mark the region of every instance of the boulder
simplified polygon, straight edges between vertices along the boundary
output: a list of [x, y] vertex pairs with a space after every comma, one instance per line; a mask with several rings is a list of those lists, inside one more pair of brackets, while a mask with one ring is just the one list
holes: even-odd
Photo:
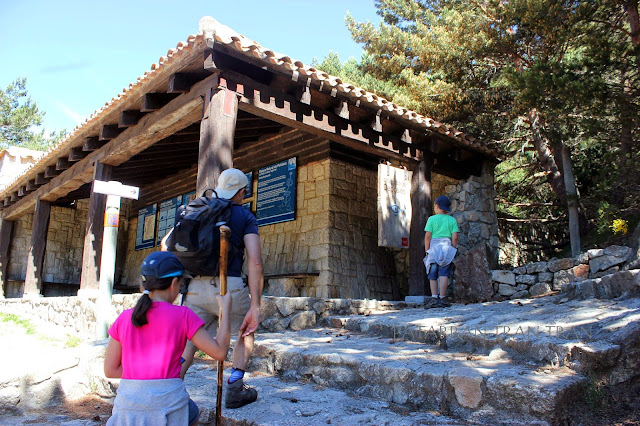
[[592, 273], [596, 273], [610, 268], [614, 266], [622, 264], [626, 259], [626, 258], [609, 255], [604, 255], [590, 261], [589, 266]]
[[536, 283], [536, 276], [532, 275], [520, 275], [515, 277], [515, 281], [519, 284], [523, 284], [532, 285]]
[[502, 296], [510, 296], [514, 294], [519, 291], [516, 288], [511, 286], [507, 284], [500, 284], [499, 287], [498, 293]]
[[587, 253], [590, 260], [591, 260], [604, 255], [604, 250], [602, 249], [591, 249], [587, 251]]
[[549, 283], [553, 281], [553, 273], [549, 272], [542, 272], [538, 274], [537, 280], [538, 282]]
[[571, 282], [580, 281], [584, 280], [586, 278], [576, 277], [574, 274], [573, 268], [568, 270], [560, 270], [554, 274], [553, 283], [553, 287], [552, 285], [553, 290], [561, 290], [564, 285]]
[[564, 258], [562, 259], [556, 259], [549, 262], [549, 271], [554, 273], [559, 271], [568, 269], [572, 268], [575, 264], [575, 260], [572, 258]]
[[463, 407], [472, 408], [477, 408], [482, 399], [482, 388], [483, 378], [481, 374], [473, 368], [465, 367], [459, 367], [451, 370], [448, 374], [449, 382], [454, 389], [457, 402]]
[[292, 330], [296, 331], [311, 327], [316, 324], [316, 313], [313, 311], [304, 311], [294, 315], [291, 319], [290, 326]]
[[531, 295], [534, 296], [538, 296], [544, 294], [545, 294], [551, 291], [551, 289], [548, 283], [546, 282], [540, 282], [540, 283], [533, 285], [529, 290]]
[[502, 270], [495, 270], [491, 272], [491, 280], [495, 282], [507, 284], [511, 285], [515, 285], [516, 282], [514, 273], [510, 271]]
[[490, 272], [493, 257], [487, 245], [481, 245], [459, 256], [455, 263], [455, 280], [451, 289], [454, 300], [464, 303], [488, 301], [493, 295], [493, 288], [491, 283]]
[[621, 258], [623, 258], [625, 261], [631, 252], [631, 248], [625, 246], [621, 246], [613, 245], [614, 246], [607, 247], [604, 251], [604, 255], [607, 256], [613, 256]]
[[519, 275], [526, 274], [527, 272], [527, 266], [525, 265], [514, 268], [513, 271], [514, 273]]
[[549, 267], [549, 262], [536, 262], [534, 263], [528, 264], [526, 268], [528, 274], [540, 273], [541, 272], [547, 272]]

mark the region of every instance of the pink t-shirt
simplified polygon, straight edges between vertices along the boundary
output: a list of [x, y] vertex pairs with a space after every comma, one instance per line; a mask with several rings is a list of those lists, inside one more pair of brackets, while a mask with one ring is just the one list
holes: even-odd
[[131, 321], [133, 309], [126, 310], [120, 315], [109, 329], [109, 335], [120, 343], [122, 347], [122, 355], [123, 379], [146, 380], [180, 378], [181, 363], [180, 359], [186, 344], [187, 339], [191, 339], [198, 329], [204, 325], [204, 321], [186, 306], [178, 306], [165, 302], [153, 302], [151, 307], [147, 312], [148, 323], [141, 327], [135, 327]]

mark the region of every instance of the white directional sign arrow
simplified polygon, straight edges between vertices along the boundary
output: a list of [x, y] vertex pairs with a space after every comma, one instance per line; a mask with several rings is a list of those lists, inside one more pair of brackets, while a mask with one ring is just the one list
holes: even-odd
[[138, 199], [139, 195], [139, 188], [137, 187], [125, 185], [119, 182], [115, 181], [108, 181], [108, 182], [96, 180], [94, 182], [93, 191], [97, 193], [122, 197], [130, 199]]

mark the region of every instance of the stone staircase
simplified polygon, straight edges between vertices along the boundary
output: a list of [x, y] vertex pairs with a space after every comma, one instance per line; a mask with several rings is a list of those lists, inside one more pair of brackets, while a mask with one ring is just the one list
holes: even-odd
[[[259, 389], [259, 402], [240, 409], [222, 411], [231, 424], [271, 425], [306, 424], [544, 424], [562, 422], [572, 402], [582, 398], [593, 376], [605, 377], [609, 383], [620, 383], [636, 375], [640, 364], [640, 298], [629, 296], [629, 285], [608, 295], [619, 299], [584, 299], [584, 295], [570, 289], [556, 296], [429, 309], [415, 308], [375, 311], [360, 315], [327, 315], [312, 328], [258, 334], [247, 381]], [[213, 416], [215, 396], [215, 369], [201, 365], [201, 369], [187, 375], [187, 387], [203, 411], [202, 421]], [[627, 271], [634, 286], [640, 288], [640, 271]]]
[[[555, 424], [563, 422], [570, 414], [571, 404], [583, 398], [595, 376], [615, 385], [637, 376], [640, 369], [640, 270], [630, 270], [581, 283], [569, 283], [558, 295], [429, 309], [395, 302], [270, 298], [262, 305], [270, 309], [270, 319], [262, 322], [278, 329], [259, 333], [246, 381], [259, 390], [258, 402], [235, 410], [222, 409], [226, 425], [380, 425]], [[117, 382], [104, 379], [102, 372], [105, 342], [97, 342], [83, 348], [75, 348], [76, 366], [64, 374], [52, 372], [51, 378], [59, 392], [47, 399], [50, 405], [90, 391], [106, 398], [113, 397]], [[217, 375], [215, 362], [200, 360], [190, 370], [186, 379], [188, 391], [201, 408], [201, 423], [214, 422]], [[10, 380], [8, 371], [0, 400], [8, 400], [10, 384], [16, 382], [15, 395], [25, 395], [22, 376]], [[2, 424], [26, 424], [27, 416], [10, 423], [0, 418]], [[51, 355], [33, 350], [44, 358]]]

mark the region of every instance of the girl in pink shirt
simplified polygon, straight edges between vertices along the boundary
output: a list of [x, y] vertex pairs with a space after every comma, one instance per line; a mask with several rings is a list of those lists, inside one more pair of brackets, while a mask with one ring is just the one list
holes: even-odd
[[204, 323], [194, 312], [185, 306], [172, 305], [179, 293], [182, 281], [189, 276], [176, 256], [168, 252], [155, 252], [146, 257], [141, 266], [143, 294], [134, 308], [124, 311], [109, 329], [110, 338], [106, 352], [104, 370], [106, 377], [121, 379], [114, 405], [112, 416], [106, 424], [150, 424], [192, 424], [197, 420], [198, 408], [190, 399], [180, 375], [181, 359], [187, 340], [191, 340], [198, 348], [217, 360], [225, 360], [230, 342], [229, 314], [231, 306], [230, 294], [217, 298], [222, 314], [217, 335], [214, 340], [203, 327]]

